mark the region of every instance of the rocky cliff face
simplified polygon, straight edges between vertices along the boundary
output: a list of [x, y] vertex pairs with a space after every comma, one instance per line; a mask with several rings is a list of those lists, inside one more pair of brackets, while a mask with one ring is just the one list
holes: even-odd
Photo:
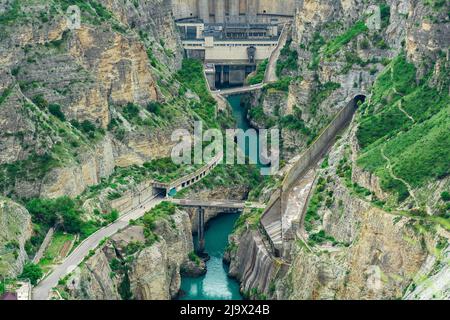
[[193, 250], [192, 236], [189, 217], [187, 213], [182, 211], [178, 211], [168, 219], [159, 219], [153, 231], [157, 236], [157, 240], [152, 243], [148, 243], [144, 234], [144, 228], [140, 226], [130, 226], [112, 237], [77, 269], [73, 272], [72, 276], [68, 279], [64, 289], [67, 294], [66, 298], [73, 299], [126, 299], [149, 300], [169, 300], [178, 294], [181, 282], [180, 272], [195, 269], [188, 257]]
[[[88, 186], [95, 184], [112, 173], [115, 166], [126, 166], [169, 155], [171, 146], [170, 135], [173, 128], [190, 128], [191, 115], [181, 107], [185, 102], [178, 102], [185, 98], [177, 95], [179, 84], [172, 85], [172, 90], [161, 92], [160, 85], [166, 86], [181, 64], [181, 47], [172, 16], [170, 1], [137, 1], [124, 3], [120, 1], [96, 1], [81, 7], [81, 27], [70, 29], [67, 17], [67, 2], [50, 1], [21, 5], [18, 0], [3, 2], [1, 45], [0, 94], [0, 171], [3, 182], [2, 191], [5, 195], [24, 197], [55, 197], [63, 195], [77, 196]], [[176, 120], [161, 119], [161, 114], [154, 114], [147, 106], [152, 103], [172, 110], [164, 114], [177, 113]], [[23, 170], [19, 174], [13, 167]]]
[[[254, 230], [238, 231], [233, 238], [230, 251], [231, 265], [230, 272], [241, 281], [241, 288], [253, 298], [294, 299], [413, 299], [444, 298], [448, 296], [447, 250], [449, 242], [448, 231], [448, 206], [442, 204], [441, 193], [449, 188], [448, 172], [434, 176], [430, 174], [419, 183], [412, 178], [420, 169], [421, 160], [410, 153], [397, 162], [390, 162], [389, 158], [402, 152], [406, 145], [387, 156], [385, 142], [391, 147], [399, 143], [397, 139], [404, 139], [432, 117], [439, 118], [443, 112], [448, 122], [448, 75], [443, 74], [448, 66], [448, 38], [436, 30], [448, 30], [448, 18], [441, 14], [445, 4], [426, 5], [421, 1], [305, 1], [301, 2], [293, 24], [292, 41], [281, 56], [281, 62], [289, 61], [289, 57], [298, 56], [298, 69], [292, 70], [281, 65], [281, 79], [290, 79], [288, 87], [280, 82], [253, 102], [254, 114], [266, 123], [277, 123], [288, 130], [290, 121], [285, 116], [291, 114], [302, 120], [305, 139], [318, 131], [342, 105], [345, 100], [362, 94], [366, 96], [370, 110], [361, 110], [350, 127], [337, 142], [316, 174], [316, 178], [304, 217], [301, 210], [306, 203], [288, 203], [291, 211], [299, 208], [294, 237], [286, 243], [284, 260], [270, 256], [270, 246], [263, 233]], [[367, 163], [375, 164], [375, 157], [366, 162], [359, 160], [370, 147], [364, 144], [361, 132], [361, 123], [376, 120], [367, 120], [367, 115], [387, 112], [392, 104], [408, 119], [400, 133], [378, 140], [377, 170], [371, 169]], [[415, 112], [404, 100], [412, 91], [406, 90], [398, 103], [400, 81], [420, 92], [436, 92], [436, 98], [423, 100], [422, 109]], [[412, 156], [416, 164], [402, 180], [399, 167], [400, 161], [408, 161]], [[425, 120], [420, 117], [433, 104], [440, 107]], [[390, 83], [391, 93], [381, 93], [385, 100], [379, 100], [382, 84]], [[367, 18], [373, 12], [380, 12], [379, 24]], [[391, 59], [406, 52], [405, 67], [397, 68], [403, 59]], [[394, 185], [400, 181], [405, 186], [389, 187], [387, 181]], [[412, 75], [409, 81], [405, 71], [408, 65]], [[376, 127], [366, 134], [376, 136]], [[305, 147], [301, 143], [296, 146], [296, 151]], [[392, 114], [386, 122], [396, 119]], [[294, 187], [288, 199], [296, 192]]]
[[13, 278], [20, 274], [24, 265], [29, 260], [25, 250], [25, 243], [31, 237], [32, 233], [31, 216], [25, 208], [14, 202], [5, 198], [0, 198], [0, 276], [6, 278]]

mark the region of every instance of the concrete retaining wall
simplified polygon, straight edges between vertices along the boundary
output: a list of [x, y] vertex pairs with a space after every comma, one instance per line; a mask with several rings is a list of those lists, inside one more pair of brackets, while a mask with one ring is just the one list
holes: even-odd
[[291, 188], [307, 171], [310, 167], [316, 164], [332, 145], [334, 143], [337, 133], [348, 125], [352, 118], [357, 108], [355, 98], [351, 98], [347, 102], [345, 106], [335, 117], [316, 139], [307, 150], [305, 150], [298, 160], [289, 171], [284, 179], [280, 188], [272, 196], [268, 206], [261, 218], [261, 223], [263, 227], [267, 226], [275, 221], [282, 219], [282, 214], [286, 209], [286, 198]]
[[333, 143], [336, 135], [342, 129], [349, 123], [357, 107], [357, 106], [353, 97], [346, 105], [335, 117], [331, 122], [322, 132], [319, 136], [301, 156], [299, 159], [290, 170], [283, 181], [282, 186], [282, 193], [287, 192], [298, 179], [308, 168], [319, 160]]
[[[194, 17], [201, 17], [209, 19], [209, 16], [219, 15], [221, 17], [227, 14], [239, 18], [239, 14], [247, 14], [254, 17], [259, 16], [272, 16], [294, 16], [298, 0], [233, 0], [229, 1], [221, 0], [222, 1], [214, 0], [172, 0], [172, 9], [175, 19], [182, 19]], [[217, 3], [219, 3], [219, 8], [223, 8], [224, 13], [217, 12]]]
[[138, 206], [145, 201], [154, 195], [152, 181], [147, 181], [140, 183], [137, 187], [127, 191], [123, 193], [122, 197], [111, 201], [111, 208], [118, 210], [121, 215], [125, 214], [130, 210]]

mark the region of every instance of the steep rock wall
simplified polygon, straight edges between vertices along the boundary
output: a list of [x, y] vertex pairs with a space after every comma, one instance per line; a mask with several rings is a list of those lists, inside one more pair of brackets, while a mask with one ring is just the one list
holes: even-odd
[[96, 250], [95, 254], [74, 271], [64, 287], [59, 289], [66, 291], [68, 299], [126, 299], [149, 300], [169, 300], [178, 294], [181, 282], [180, 271], [189, 263], [188, 254], [193, 251], [192, 237], [189, 217], [187, 213], [182, 211], [178, 211], [168, 220], [164, 219], [158, 220], [153, 232], [158, 235], [158, 240], [151, 244], [145, 243], [144, 229], [140, 226], [130, 226], [112, 237], [100, 248]]
[[13, 278], [20, 274], [24, 265], [29, 260], [25, 249], [25, 242], [30, 239], [32, 232], [31, 216], [25, 208], [14, 202], [8, 199], [0, 197], [0, 277], [4, 277]]

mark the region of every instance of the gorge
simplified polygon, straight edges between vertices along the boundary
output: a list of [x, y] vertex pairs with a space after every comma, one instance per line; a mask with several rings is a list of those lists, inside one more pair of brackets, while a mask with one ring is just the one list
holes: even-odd
[[[215, 0], [116, 0], [36, 1], [0, 0], [0, 294], [20, 292], [19, 287], [33, 287], [28, 298], [89, 300], [250, 299], [255, 300], [450, 299], [450, 151], [449, 2], [437, 0], [311, 0], [291, 1]], [[207, 129], [280, 129], [280, 169], [272, 176], [262, 176], [258, 165], [206, 164], [175, 164], [171, 159], [173, 130], [192, 130], [197, 120]], [[240, 212], [222, 214], [219, 208], [204, 208], [207, 262], [197, 250], [198, 209], [173, 203], [183, 199], [207, 202], [236, 200], [246, 204]], [[73, 4], [79, 7], [81, 25], [73, 30], [66, 14]], [[238, 146], [249, 156], [249, 147]], [[189, 180], [171, 188], [185, 177]]]

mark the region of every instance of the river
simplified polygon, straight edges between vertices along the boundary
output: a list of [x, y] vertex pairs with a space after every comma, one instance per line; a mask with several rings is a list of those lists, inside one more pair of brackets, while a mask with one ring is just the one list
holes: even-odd
[[[204, 276], [196, 278], [183, 277], [181, 287], [184, 294], [180, 299], [183, 300], [242, 300], [239, 288], [239, 283], [234, 279], [228, 277], [228, 267], [222, 262], [224, 251], [228, 243], [228, 236], [232, 231], [235, 223], [240, 214], [223, 214], [209, 221], [208, 226], [205, 232], [205, 251], [210, 255], [210, 260], [206, 262], [207, 268], [207, 272]], [[246, 111], [240, 105], [241, 99], [241, 95], [235, 95], [228, 98], [238, 128], [245, 130], [249, 129], [250, 125], [246, 117]], [[249, 152], [248, 146], [239, 146], [243, 151], [244, 149], [247, 156]], [[194, 244], [197, 244], [197, 237], [194, 235]]]
[[[228, 235], [232, 232], [235, 222], [240, 214], [223, 214], [209, 221], [205, 236], [205, 251], [210, 255], [210, 260], [206, 262], [207, 268], [207, 272], [204, 276], [196, 278], [183, 277], [181, 287], [184, 294], [180, 299], [183, 300], [242, 300], [239, 288], [239, 283], [228, 276], [228, 267], [222, 262], [224, 251], [228, 243]], [[197, 243], [197, 237], [194, 235], [194, 243]]]

